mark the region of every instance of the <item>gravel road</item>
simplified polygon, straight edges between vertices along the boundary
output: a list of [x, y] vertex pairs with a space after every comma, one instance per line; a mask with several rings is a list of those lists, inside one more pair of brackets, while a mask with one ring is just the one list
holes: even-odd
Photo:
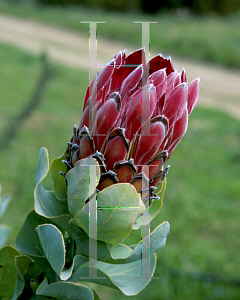
[[[14, 46], [34, 54], [40, 54], [43, 50], [47, 52], [51, 60], [65, 64], [73, 67], [82, 68], [87, 70], [89, 67], [89, 38], [88, 34], [80, 34], [70, 31], [42, 24], [15, 18], [0, 14], [0, 42]], [[172, 56], [174, 67], [181, 71], [183, 67], [186, 69], [189, 83], [198, 76], [201, 79], [199, 104], [204, 106], [217, 108], [225, 111], [240, 120], [240, 72], [203, 63]], [[102, 37], [98, 31], [97, 48], [97, 61], [99, 70], [105, 64], [120, 50], [127, 49], [127, 53], [136, 50], [123, 43], [113, 42]], [[157, 53], [151, 53], [152, 58]]]

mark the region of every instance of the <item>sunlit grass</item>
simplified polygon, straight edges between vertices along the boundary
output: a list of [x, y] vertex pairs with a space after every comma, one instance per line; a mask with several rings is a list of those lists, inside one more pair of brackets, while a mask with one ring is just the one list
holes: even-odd
[[98, 35], [107, 37], [113, 40], [121, 40], [137, 47], [141, 47], [141, 24], [134, 24], [133, 21], [155, 21], [159, 23], [151, 24], [150, 37], [150, 48], [165, 55], [175, 54], [205, 60], [238, 68], [240, 67], [240, 58], [239, 54], [240, 44], [240, 20], [239, 15], [222, 17], [216, 15], [202, 16], [196, 16], [189, 14], [164, 13], [153, 15], [149, 15], [141, 13], [135, 13], [129, 12], [125, 13], [100, 11], [101, 10], [92, 10], [81, 7], [72, 8], [64, 7], [47, 7], [23, 5], [10, 5], [4, 0], [0, 0], [0, 12], [23, 18], [42, 22], [45, 24], [50, 24], [79, 32], [90, 30], [88, 24], [81, 24], [80, 21], [105, 21], [105, 24], [98, 24]]

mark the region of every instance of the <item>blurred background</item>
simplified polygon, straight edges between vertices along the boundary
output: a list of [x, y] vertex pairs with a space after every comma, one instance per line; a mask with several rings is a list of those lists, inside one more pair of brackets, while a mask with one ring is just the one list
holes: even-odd
[[[34, 204], [33, 194], [39, 147], [46, 146], [49, 152], [50, 160], [61, 155], [65, 150], [67, 141], [71, 138], [73, 125], [79, 123], [86, 90], [89, 83], [89, 25], [79, 23], [83, 21], [103, 21], [107, 23], [97, 25], [98, 71], [120, 50], [127, 49], [127, 53], [141, 47], [141, 25], [132, 23], [136, 21], [158, 21], [150, 28], [150, 43], [151, 57], [159, 52], [172, 57], [174, 66], [180, 71], [185, 67], [189, 83], [196, 77], [201, 77], [201, 84], [199, 104], [190, 116], [188, 131], [169, 161], [171, 168], [167, 177], [168, 183], [161, 212], [151, 225], [151, 230], [164, 220], [169, 220], [171, 228], [165, 247], [157, 253], [158, 259], [154, 280], [139, 295], [129, 298], [134, 300], [203, 299], [240, 299], [240, 167], [240, 0], [118, 0], [0, 0], [0, 132], [0, 180], [3, 194], [11, 194], [12, 200], [0, 222], [11, 226], [11, 233], [7, 242], [14, 245], [14, 238]], [[95, 286], [103, 300], [114, 299], [122, 300], [128, 298], [117, 291]], [[46, 185], [51, 188], [50, 179]]]

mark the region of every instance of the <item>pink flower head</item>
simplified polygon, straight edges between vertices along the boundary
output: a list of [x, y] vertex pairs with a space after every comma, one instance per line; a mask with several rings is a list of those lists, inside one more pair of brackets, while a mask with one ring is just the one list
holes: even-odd
[[98, 160], [101, 167], [101, 177], [98, 187], [99, 191], [112, 184], [120, 182], [129, 182], [133, 184], [138, 192], [142, 191], [142, 181], [147, 180], [152, 189], [161, 183], [167, 172], [169, 167], [163, 168], [163, 164], [167, 161], [187, 130], [188, 120], [189, 115], [197, 103], [199, 95], [199, 78], [194, 80], [188, 86], [185, 69], [180, 74], [174, 69], [171, 59], [158, 55], [150, 60], [148, 64], [141, 58], [145, 56], [144, 49], [140, 49], [128, 55], [124, 52], [120, 51], [100, 72], [87, 89], [82, 116], [79, 127], [74, 126], [74, 136], [69, 146], [70, 159], [69, 164], [72, 168], [77, 160], [88, 157], [93, 157]]

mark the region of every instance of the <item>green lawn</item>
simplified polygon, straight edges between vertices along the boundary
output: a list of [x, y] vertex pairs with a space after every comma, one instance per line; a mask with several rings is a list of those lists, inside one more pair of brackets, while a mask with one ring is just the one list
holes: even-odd
[[77, 8], [47, 7], [37, 7], [26, 5], [11, 5], [5, 0], [0, 0], [0, 12], [26, 19], [39, 21], [48, 24], [50, 24], [77, 31], [77, 32], [88, 31], [88, 24], [80, 24], [81, 21], [105, 21], [106, 24], [98, 24], [98, 34], [105, 36], [113, 40], [122, 40], [137, 47], [141, 47], [141, 25], [132, 23], [135, 21], [157, 21], [159, 24], [152, 24], [150, 32], [150, 48], [165, 55], [175, 54], [185, 56], [189, 58], [201, 59], [237, 68], [240, 68], [240, 57], [239, 53], [240, 45], [240, 19], [239, 14], [232, 16], [222, 17], [215, 15], [197, 17], [192, 15], [179, 15], [170, 13], [151, 15], [136, 13], [126, 13], [108, 12], [96, 10], [91, 10], [81, 7]]
[[[197, 273], [216, 274], [224, 280], [239, 278], [240, 261], [239, 230], [240, 209], [239, 202], [240, 187], [239, 182], [240, 154], [239, 122], [221, 112], [196, 107], [190, 118], [188, 132], [170, 159], [171, 168], [167, 177], [168, 181], [162, 210], [151, 226], [151, 230], [159, 223], [165, 220], [170, 222], [171, 228], [166, 245], [158, 254], [158, 263], [155, 275], [160, 279], [153, 280], [147, 288], [137, 296], [131, 297], [132, 300], [143, 299], [159, 300], [186, 299], [206, 300], [219, 299], [239, 299], [240, 288], [230, 284], [200, 281], [193, 278]], [[88, 83], [88, 72], [68, 68], [58, 65], [54, 65], [55, 74], [49, 83], [43, 100], [40, 106], [24, 124], [20, 131], [7, 149], [0, 153], [0, 179], [4, 194], [11, 194], [13, 198], [9, 208], [0, 223], [10, 224], [12, 231], [9, 242], [14, 243], [14, 237], [22, 224], [29, 210], [33, 208], [33, 193], [37, 160], [40, 147], [44, 146], [48, 148], [51, 161], [55, 156], [60, 156], [65, 149], [67, 141], [71, 138], [73, 125], [79, 122], [82, 108], [82, 103]], [[1, 71], [0, 76], [1, 100], [0, 105], [0, 135], [5, 129], [27, 102], [33, 90], [41, 69], [40, 59], [1, 43], [0, 48]], [[116, 298], [118, 300], [127, 299], [115, 290], [99, 288], [99, 292], [105, 300]]]
[[[82, 102], [85, 96], [86, 87], [88, 86], [88, 72], [84, 72], [74, 69], [68, 69], [58, 65], [54, 65], [54, 76], [49, 83], [43, 100], [40, 106], [24, 124], [22, 129], [7, 149], [0, 154], [0, 178], [3, 188], [3, 192], [10, 193], [13, 197], [8, 213], [3, 220], [6, 223], [10, 224], [13, 230], [10, 240], [12, 242], [15, 235], [22, 223], [29, 210], [33, 207], [33, 192], [35, 181], [35, 171], [40, 147], [45, 146], [48, 148], [51, 160], [62, 153], [72, 135], [72, 126], [80, 121], [82, 109]], [[0, 114], [1, 125], [0, 134], [1, 135], [10, 122], [14, 122], [14, 118], [27, 102], [35, 87], [38, 78], [41, 72], [41, 60], [30, 55], [10, 47], [1, 44], [0, 49], [1, 73], [0, 87], [1, 91]], [[9, 215], [14, 216], [14, 221], [9, 219]]]

